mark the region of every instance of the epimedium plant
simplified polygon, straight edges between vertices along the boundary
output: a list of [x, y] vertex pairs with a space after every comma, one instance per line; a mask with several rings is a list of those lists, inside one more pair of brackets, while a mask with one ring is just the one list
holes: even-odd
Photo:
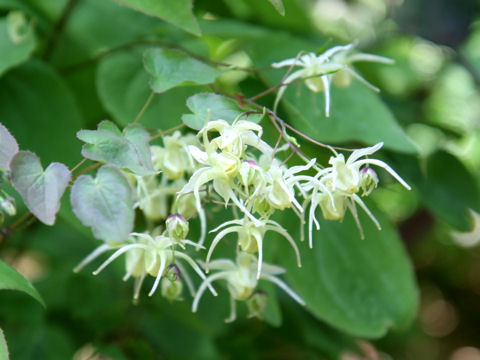
[[[229, 322], [236, 320], [238, 303], [245, 303], [249, 315], [277, 325], [279, 316], [270, 299], [276, 299], [273, 287], [266, 293], [258, 284], [269, 282], [320, 319], [349, 335], [371, 338], [381, 337], [392, 327], [403, 328], [413, 319], [417, 304], [417, 292], [411, 266], [391, 221], [368, 198], [387, 174], [407, 191], [411, 189], [404, 177], [376, 155], [383, 148], [412, 154], [416, 150], [376, 93], [378, 89], [366, 81], [352, 66], [358, 61], [381, 62], [369, 66], [392, 66], [390, 59], [357, 51], [361, 44], [329, 45], [316, 52], [308, 41], [296, 43], [297, 49], [279, 47], [265, 55], [260, 51], [264, 37], [252, 47], [253, 64], [241, 65], [223, 62], [173, 43], [144, 41], [129, 59], [104, 57], [99, 68], [97, 86], [114, 119], [99, 122], [96, 129], [78, 129], [76, 136], [81, 142], [81, 161], [70, 169], [65, 164], [53, 161], [44, 169], [40, 158], [31, 151], [20, 149], [13, 128], [0, 124], [0, 171], [7, 190], [2, 190], [1, 208], [7, 225], [16, 211], [12, 191], [17, 191], [30, 213], [47, 226], [53, 225], [62, 206], [71, 206], [74, 214], [99, 242], [99, 246], [78, 263], [75, 272], [91, 270], [93, 261], [103, 260], [93, 273], [97, 275], [111, 263], [121, 258], [125, 265], [124, 281], [133, 278], [133, 299], [140, 307], [145, 279], [154, 278], [148, 296], [162, 296], [171, 301], [191, 301], [191, 311], [201, 309], [203, 296], [227, 296], [230, 301], [230, 313], [225, 320]], [[201, 32], [189, 0], [179, 1], [172, 7], [161, 1], [121, 0], [120, 4], [165, 20], [197, 36]], [[1, 45], [12, 50], [6, 69], [24, 61], [30, 51], [27, 42], [35, 41], [31, 23], [23, 12], [11, 10], [4, 23], [9, 43]], [[125, 116], [121, 94], [110, 89], [122, 71], [139, 74], [129, 85], [141, 89], [143, 105], [131, 116]], [[237, 94], [221, 84], [221, 78], [238, 72], [261, 79], [266, 86], [254, 94]], [[164, 120], [155, 116], [156, 98], [170, 94], [185, 104], [189, 111]], [[1, 288], [22, 290], [41, 301], [40, 296], [27, 281], [2, 262], [1, 275], [7, 279]], [[29, 218], [27, 214], [6, 227], [3, 237], [8, 236]], [[364, 146], [349, 148], [332, 145], [354, 139]], [[269, 0], [280, 15], [286, 11], [281, 1]], [[220, 247], [227, 242], [234, 249], [229, 251]], [[108, 64], [122, 65], [123, 60], [126, 66], [117, 70]], [[62, 203], [62, 197], [69, 197], [70, 205]], [[281, 34], [280, 41], [289, 41]]]

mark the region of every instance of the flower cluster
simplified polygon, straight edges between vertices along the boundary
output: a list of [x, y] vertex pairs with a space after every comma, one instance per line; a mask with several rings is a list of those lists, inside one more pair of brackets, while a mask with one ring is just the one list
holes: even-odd
[[[264, 242], [287, 241], [296, 257], [297, 265], [301, 268], [301, 259], [297, 239], [274, 217], [284, 211], [292, 212], [298, 217], [301, 231], [299, 240], [304, 240], [304, 227], [308, 228], [309, 247], [313, 246], [313, 227], [320, 231], [320, 223], [317, 218], [319, 209], [324, 219], [341, 221], [348, 210], [352, 213], [362, 238], [363, 231], [359, 220], [357, 206], [361, 208], [380, 230], [380, 224], [361, 198], [370, 195], [379, 183], [379, 178], [372, 166], [383, 168], [406, 188], [411, 188], [386, 162], [369, 157], [382, 147], [383, 143], [352, 151], [348, 157], [329, 147], [333, 154], [325, 167], [301, 154], [302, 165], [288, 166], [290, 155], [284, 155], [284, 150], [291, 149], [293, 154], [300, 154], [298, 146], [287, 133], [280, 119], [272, 119], [280, 133], [279, 141], [273, 147], [262, 138], [263, 127], [242, 115], [233, 120], [217, 119], [207, 121], [196, 135], [183, 135], [178, 131], [169, 136], [164, 136], [162, 146], [151, 146], [152, 162], [157, 173], [145, 176], [126, 173], [136, 194], [136, 206], [145, 216], [147, 229], [144, 233], [134, 232], [123, 242], [102, 244], [78, 265], [77, 271], [107, 251], [114, 252], [93, 274], [97, 274], [118, 257], [125, 253], [126, 278], [135, 278], [134, 299], [138, 299], [141, 286], [148, 274], [154, 278], [150, 296], [160, 287], [162, 295], [171, 301], [181, 299], [184, 280], [193, 298], [192, 310], [196, 311], [206, 288], [215, 296], [214, 282], [221, 281], [230, 295], [231, 312], [226, 321], [233, 321], [236, 316], [236, 301], [246, 302], [251, 316], [261, 317], [268, 295], [258, 288], [260, 281], [269, 281], [278, 286], [300, 304], [305, 304], [304, 300], [279, 277], [286, 271], [279, 266], [264, 262]], [[336, 77], [350, 75], [364, 81], [350, 66], [354, 62], [363, 60], [389, 62], [386, 58], [352, 52], [353, 44], [333, 48], [320, 55], [310, 54], [276, 63], [273, 67], [298, 66], [304, 67], [287, 77], [286, 83], [302, 78], [312, 91], [325, 90], [327, 116], [329, 112], [329, 84]], [[220, 204], [231, 210], [232, 217], [208, 231], [214, 234], [207, 250], [205, 245], [208, 233], [207, 214], [212, 204]], [[227, 238], [235, 240], [235, 258], [213, 258], [219, 244]], [[189, 240], [189, 219], [196, 216], [200, 221], [199, 239]], [[184, 265], [188, 266], [203, 280], [197, 290]], [[286, 88], [282, 85], [277, 97], [277, 104]], [[201, 253], [197, 250], [206, 250], [206, 257], [194, 260]]]

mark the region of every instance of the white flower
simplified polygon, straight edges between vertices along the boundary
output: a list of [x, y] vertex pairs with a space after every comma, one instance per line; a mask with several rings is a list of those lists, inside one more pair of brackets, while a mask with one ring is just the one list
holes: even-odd
[[302, 188], [300, 185], [300, 180], [308, 180], [311, 178], [309, 177], [301, 175], [297, 175], [299, 172], [309, 170], [315, 163], [316, 159], [312, 159], [308, 164], [304, 165], [295, 166], [288, 168], [277, 159], [273, 159], [269, 168], [266, 173], [267, 185], [265, 189], [265, 197], [271, 206], [276, 209], [283, 210], [294, 206], [298, 212], [302, 213], [303, 209], [295, 196], [295, 186], [302, 192]]
[[[221, 279], [227, 281], [227, 288], [230, 294], [231, 311], [230, 316], [224, 321], [229, 322], [234, 321], [236, 317], [236, 300], [248, 300], [254, 292], [258, 282], [256, 275], [258, 265], [255, 256], [245, 253], [240, 252], [237, 257], [237, 264], [228, 259], [220, 259], [210, 262], [209, 267], [214, 270], [219, 271], [207, 277], [200, 286], [192, 304], [192, 311], [196, 312], [201, 298], [207, 287], [213, 282]], [[276, 276], [285, 273], [284, 269], [277, 266], [264, 263], [260, 275], [260, 279], [266, 280], [274, 283], [285, 291], [296, 301], [302, 305], [306, 303], [291, 289], [281, 280]]]
[[383, 168], [393, 176], [401, 185], [410, 191], [410, 187], [391, 167], [381, 160], [368, 158], [362, 158], [376, 152], [383, 146], [382, 142], [373, 146], [353, 151], [346, 161], [343, 154], [337, 154], [329, 159], [329, 163], [331, 166], [320, 171], [317, 177], [308, 186], [313, 188], [310, 200], [311, 202], [309, 224], [309, 229], [310, 247], [312, 247], [312, 224], [314, 223], [319, 230], [319, 224], [315, 216], [316, 207], [320, 205], [324, 218], [332, 220], [339, 220], [343, 219], [346, 209], [350, 209], [363, 239], [363, 232], [358, 217], [356, 203], [362, 208], [375, 224], [380, 231], [381, 228], [379, 222], [357, 194], [363, 187], [364, 195], [368, 195], [378, 183], [378, 178], [375, 172], [369, 167], [361, 168], [365, 165], [375, 165]]
[[220, 195], [226, 204], [231, 200], [254, 222], [258, 221], [248, 210], [243, 203], [237, 196], [234, 190], [235, 185], [233, 180], [239, 172], [241, 163], [238, 157], [228, 152], [205, 152], [194, 146], [190, 146], [189, 150], [194, 159], [204, 166], [197, 170], [191, 177], [188, 182], [177, 194], [181, 195], [193, 192], [195, 199], [195, 205], [201, 221], [201, 236], [198, 244], [203, 244], [206, 233], [206, 222], [205, 213], [201, 206], [200, 193], [200, 188], [210, 182], [213, 182], [213, 188], [218, 195]]
[[249, 221], [248, 217], [246, 217], [242, 220], [232, 220], [224, 223], [211, 231], [212, 232], [216, 232], [222, 229], [213, 240], [208, 252], [206, 260], [206, 271], [208, 274], [209, 268], [209, 262], [214, 249], [225, 236], [231, 233], [237, 233], [238, 237], [238, 247], [244, 252], [253, 254], [258, 252], [257, 280], [261, 276], [263, 257], [263, 240], [266, 232], [271, 231], [275, 232], [283, 236], [289, 242], [296, 254], [297, 264], [300, 268], [301, 266], [300, 253], [294, 240], [288, 232], [279, 224], [272, 220], [264, 220], [260, 221], [260, 224]]
[[[96, 275], [99, 273], [114, 260], [125, 253], [126, 255], [126, 274], [123, 279], [125, 281], [131, 277], [135, 277], [134, 292], [134, 300], [138, 299], [141, 286], [147, 274], [156, 278], [148, 296], [152, 296], [156, 290], [159, 284], [161, 279], [166, 273], [169, 266], [181, 260], [186, 261], [203, 280], [207, 279], [200, 268], [191, 257], [181, 251], [176, 250], [177, 246], [185, 250], [185, 245], [190, 245], [198, 248], [200, 246], [189, 240], [185, 239], [180, 242], [163, 235], [153, 236], [146, 233], [131, 233], [127, 241], [124, 243], [116, 245], [104, 244], [99, 246], [80, 263], [73, 271], [78, 272], [85, 266], [102, 254], [111, 250], [116, 250], [112, 255], [97, 268], [92, 274]], [[212, 287], [208, 287], [215, 296], [217, 294]]]
[[351, 154], [346, 161], [342, 153], [330, 158], [329, 163], [332, 167], [325, 169], [326, 174], [322, 178], [323, 181], [331, 191], [340, 191], [349, 194], [357, 193], [359, 191], [362, 184], [362, 175], [359, 169], [364, 165], [375, 165], [383, 168], [388, 172], [403, 186], [409, 190], [412, 188], [388, 165], [383, 161], [376, 159], [366, 158], [362, 159], [362, 157], [371, 155], [377, 151], [383, 146], [383, 141], [373, 146], [355, 150]]
[[391, 64], [393, 60], [383, 57], [369, 54], [359, 53], [350, 53], [354, 47], [354, 43], [343, 46], [336, 46], [317, 56], [315, 53], [309, 53], [298, 58], [293, 58], [271, 64], [274, 68], [298, 66], [303, 67], [289, 75], [284, 81], [285, 85], [279, 89], [274, 106], [275, 110], [286, 89], [286, 85], [298, 79], [305, 79], [305, 84], [311, 91], [316, 92], [325, 91], [325, 113], [328, 118], [330, 114], [330, 84], [333, 78], [338, 75], [344, 78], [344, 85], [349, 85], [349, 80], [344, 77], [354, 77], [376, 91], [379, 90], [369, 83], [351, 67], [352, 63], [360, 61], [370, 61]]
[[[199, 131], [199, 135], [202, 135], [203, 139], [203, 144], [208, 154], [209, 153], [218, 150], [229, 153], [237, 157], [242, 157], [247, 146], [251, 146], [258, 149], [263, 152], [267, 152], [271, 151], [271, 147], [261, 140], [263, 129], [261, 126], [253, 122], [246, 120], [239, 120], [231, 124], [224, 120], [217, 120], [213, 121], [210, 121]], [[213, 132], [218, 132], [219, 135], [210, 140], [208, 135]]]
[[[316, 92], [325, 91], [325, 106], [326, 116], [329, 117], [330, 107], [330, 90], [329, 79], [327, 74], [339, 71], [345, 66], [341, 64], [331, 63], [330, 64], [328, 55], [330, 55], [332, 51], [339, 51], [341, 47], [336, 47], [319, 56], [314, 53], [309, 53], [298, 58], [293, 58], [272, 64], [272, 67], [277, 68], [288, 66], [300, 66], [303, 68], [296, 71], [289, 75], [284, 81], [287, 85], [298, 79], [305, 79], [305, 84], [311, 91]], [[286, 89], [286, 85], [279, 88], [274, 105], [274, 110], [276, 110], [278, 104]]]

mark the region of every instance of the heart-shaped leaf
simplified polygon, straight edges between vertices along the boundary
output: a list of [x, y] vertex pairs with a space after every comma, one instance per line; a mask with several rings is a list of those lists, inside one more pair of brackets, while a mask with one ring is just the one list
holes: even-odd
[[60, 200], [71, 178], [71, 173], [65, 165], [57, 162], [51, 163], [44, 171], [39, 158], [34, 153], [27, 151], [19, 151], [13, 158], [10, 163], [12, 183], [21, 196], [29, 210], [41, 221], [48, 225], [54, 225], [56, 214], [60, 207]]
[[[116, 53], [104, 58], [98, 65], [96, 77], [97, 92], [104, 107], [119, 125], [126, 126], [136, 118], [151, 93], [149, 83], [149, 76], [144, 67], [142, 61], [143, 52], [138, 49]], [[148, 128], [166, 130], [178, 125], [178, 118], [187, 111], [184, 99], [200, 91], [198, 86], [182, 86], [171, 90], [159, 96], [155, 95], [141, 117], [141, 124]]]
[[134, 172], [139, 175], [150, 175], [154, 173], [149, 144], [150, 134], [139, 125], [135, 124], [126, 127], [122, 133], [115, 124], [109, 121], [102, 121], [98, 126], [98, 130], [81, 130], [77, 133], [77, 137], [86, 143], [82, 149], [82, 155], [88, 159], [105, 162], [121, 168], [126, 168]]
[[18, 152], [19, 148], [17, 143], [14, 137], [10, 133], [4, 125], [0, 124], [0, 170], [7, 171], [10, 169], [10, 162], [14, 155]]
[[[212, 121], [221, 119], [231, 123], [240, 115], [245, 112], [254, 109], [248, 108], [242, 108], [233, 100], [224, 96], [212, 93], [201, 93], [192, 96], [187, 99], [187, 105], [193, 114], [186, 114], [182, 115], [182, 121], [191, 128], [198, 130], [202, 128], [207, 121]], [[241, 118], [250, 120], [248, 121], [259, 122], [262, 118], [263, 114], [250, 114]]]
[[198, 84], [208, 84], [213, 82], [222, 72], [178, 50], [157, 48], [145, 51], [144, 56], [144, 65], [147, 72], [151, 75], [150, 86], [153, 91], [160, 93], [179, 85], [191, 83]]
[[98, 171], [95, 179], [88, 175], [81, 175], [74, 183], [71, 192], [71, 202], [75, 215], [81, 220], [84, 225], [92, 228], [93, 233], [96, 238], [109, 242], [117, 242], [125, 240], [133, 229], [134, 219], [134, 206], [132, 190], [126, 178], [120, 170], [112, 166], [104, 165]]
[[[22, 291], [29, 295], [35, 299], [44, 306], [46, 306], [41, 296], [28, 280], [24, 278], [21, 274], [11, 267], [4, 262], [0, 260], [0, 289], [11, 290], [15, 290]], [[1, 348], [1, 339], [0, 341], [0, 350]], [[1, 356], [1, 350], [0, 353]]]

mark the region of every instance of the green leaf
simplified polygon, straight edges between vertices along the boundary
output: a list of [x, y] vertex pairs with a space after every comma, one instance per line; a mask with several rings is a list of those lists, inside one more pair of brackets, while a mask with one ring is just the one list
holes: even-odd
[[[133, 121], [141, 110], [151, 93], [148, 83], [149, 77], [143, 66], [141, 53], [137, 51], [129, 51], [120, 53], [104, 58], [99, 64], [96, 75], [96, 83], [99, 97], [105, 107], [118, 123], [125, 126]], [[152, 126], [156, 126], [158, 121], [158, 103], [155, 98], [150, 105], [145, 111], [140, 121], [144, 124]]]
[[193, 0], [116, 0], [121, 4], [133, 8], [133, 9], [149, 15], [157, 17], [195, 35], [200, 35], [200, 29], [192, 11], [193, 5]]
[[88, 159], [105, 162], [122, 168], [126, 168], [140, 175], [150, 175], [154, 173], [149, 144], [150, 134], [138, 124], [131, 124], [124, 129], [123, 135], [114, 123], [105, 120], [100, 123], [97, 130], [81, 130], [77, 133], [77, 137], [86, 143], [82, 148], [82, 155]]
[[27, 151], [19, 151], [13, 158], [11, 162], [11, 180], [14, 187], [20, 194], [29, 210], [41, 221], [47, 225], [53, 225], [55, 222], [56, 214], [60, 208], [60, 200], [71, 178], [71, 173], [65, 165], [57, 162], [51, 163], [44, 171], [39, 158], [34, 153]]
[[7, 171], [10, 169], [10, 162], [13, 157], [19, 150], [18, 145], [14, 137], [10, 133], [7, 128], [0, 123], [0, 170]]
[[19, 11], [11, 11], [6, 18], [0, 18], [0, 54], [2, 54], [0, 58], [0, 75], [9, 69], [27, 60], [35, 48], [36, 43], [32, 26], [27, 21], [23, 13]]
[[2, 123], [14, 134], [21, 148], [33, 151], [46, 163], [57, 161], [73, 166], [80, 160], [79, 148], [81, 143], [76, 139], [75, 134], [82, 126], [82, 118], [69, 90], [55, 71], [45, 63], [37, 62], [30, 62], [8, 72], [5, 76], [0, 79], [0, 118]]
[[0, 289], [13, 290], [23, 291], [35, 299], [41, 304], [45, 307], [45, 304], [41, 296], [28, 280], [24, 278], [21, 274], [11, 267], [4, 262], [0, 260]]
[[9, 355], [7, 343], [3, 332], [1, 328], [0, 329], [0, 360], [9, 360]]
[[[201, 129], [207, 121], [212, 121], [222, 119], [232, 124], [234, 120], [243, 113], [252, 109], [247, 107], [241, 108], [236, 101], [224, 96], [212, 93], [201, 93], [192, 96], [187, 99], [187, 107], [191, 110], [193, 114], [186, 114], [182, 115], [182, 121], [188, 126], [197, 130]], [[248, 114], [248, 121], [258, 122], [262, 119], [263, 115], [261, 114]], [[246, 120], [247, 116], [246, 115], [241, 117]]]
[[283, 16], [285, 16], [285, 8], [282, 0], [269, 0], [270, 2], [279, 13]]
[[71, 193], [71, 202], [75, 215], [81, 220], [84, 225], [92, 228], [93, 234], [96, 238], [109, 242], [119, 242], [125, 240], [133, 229], [134, 219], [134, 206], [132, 189], [123, 173], [115, 167], [106, 165], [101, 167], [98, 171], [95, 179], [88, 175], [82, 175], [74, 182]]
[[154, 49], [148, 49], [144, 54], [144, 67], [151, 76], [150, 83], [152, 90], [158, 93], [164, 92], [173, 87], [184, 84], [208, 84], [213, 82], [222, 72], [198, 60], [193, 58], [186, 54], [177, 50], [156, 48]]
[[[370, 206], [383, 228], [380, 232], [364, 214], [359, 214], [365, 233], [365, 240], [360, 239], [359, 232], [352, 217], [349, 213], [341, 223], [321, 219], [321, 229], [314, 232], [313, 250], [305, 242], [300, 245], [302, 268], [297, 268], [293, 252], [288, 247], [281, 244], [279, 259], [287, 269], [287, 277], [291, 285], [306, 302], [307, 309], [317, 317], [336, 328], [354, 336], [370, 338], [382, 337], [392, 327], [399, 328], [404, 327], [412, 321], [417, 310], [418, 296], [412, 266], [396, 232], [385, 216]], [[291, 234], [295, 231], [296, 224], [290, 227]]]
[[426, 159], [425, 170], [423, 172], [418, 159], [412, 157], [400, 156], [398, 155], [394, 157], [396, 169], [401, 173], [413, 188], [416, 188], [418, 193], [426, 207], [441, 220], [460, 230], [469, 230], [471, 226], [468, 209], [472, 209], [480, 213], [480, 195], [476, 180], [472, 173], [454, 156], [444, 151], [438, 151]]
[[419, 188], [419, 192], [429, 208], [433, 212], [440, 218], [457, 228], [467, 230], [470, 224], [468, 210], [470, 208], [480, 212], [480, 197], [478, 188], [474, 177], [460, 161], [455, 156], [443, 151], [439, 151], [431, 156], [427, 161], [427, 168], [426, 177]]
[[[130, 51], [119, 53], [105, 58], [99, 64], [96, 76], [97, 90], [102, 103], [115, 120], [125, 127], [135, 119], [151, 94], [151, 90], [148, 84], [149, 76], [143, 65], [141, 51]], [[184, 99], [198, 90], [198, 87], [178, 87], [160, 95], [155, 95], [153, 99], [141, 117], [140, 121], [144, 126], [166, 130], [179, 124], [181, 114], [187, 110]]]

